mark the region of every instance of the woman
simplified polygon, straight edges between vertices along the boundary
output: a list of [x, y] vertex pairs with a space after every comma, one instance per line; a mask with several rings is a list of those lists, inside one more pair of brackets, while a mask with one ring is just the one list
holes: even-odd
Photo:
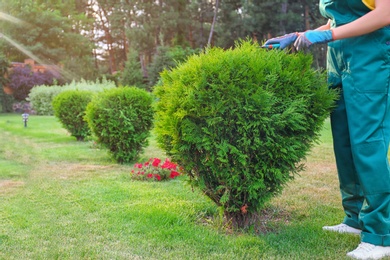
[[264, 48], [277, 44], [283, 49], [293, 43], [298, 50], [319, 43], [328, 43], [327, 65], [329, 86], [333, 88], [339, 88], [341, 93], [336, 108], [331, 115], [332, 132], [334, 141], [334, 148], [345, 217], [341, 224], [333, 226], [324, 226], [324, 230], [346, 233], [361, 234], [361, 242], [358, 247], [346, 255], [358, 259], [379, 259], [386, 256], [390, 256], [390, 171], [387, 157], [390, 137], [390, 101], [389, 97], [390, 75], [390, 0], [324, 0], [320, 0], [320, 11], [322, 15], [329, 19], [328, 23], [315, 30], [308, 31], [301, 33], [293, 33], [280, 37], [271, 39], [266, 42]]

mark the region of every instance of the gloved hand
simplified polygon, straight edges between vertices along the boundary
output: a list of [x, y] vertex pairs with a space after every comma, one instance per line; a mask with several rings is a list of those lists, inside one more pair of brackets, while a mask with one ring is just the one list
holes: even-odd
[[262, 47], [265, 48], [276, 48], [272, 46], [278, 46], [278, 48], [283, 49], [285, 48], [294, 42], [298, 38], [299, 34], [295, 32], [296, 33], [292, 33], [281, 36], [280, 37], [272, 38], [266, 41]]
[[295, 41], [294, 46], [295, 46], [297, 50], [310, 47], [313, 44], [326, 43], [332, 41], [333, 41], [333, 37], [332, 32], [331, 30], [310, 30], [300, 34], [297, 40]]

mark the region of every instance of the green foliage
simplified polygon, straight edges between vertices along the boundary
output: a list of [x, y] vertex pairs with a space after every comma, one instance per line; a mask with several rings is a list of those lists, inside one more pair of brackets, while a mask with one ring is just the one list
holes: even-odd
[[270, 198], [281, 192], [284, 186], [303, 166], [301, 162], [318, 136], [323, 123], [334, 103], [336, 93], [328, 90], [324, 74], [311, 69], [312, 57], [303, 53], [289, 54], [283, 51], [267, 51], [248, 41], [237, 44], [235, 49], [224, 50], [219, 48], [212, 48], [197, 56], [193, 56], [185, 63], [170, 71], [163, 71], [161, 86], [156, 87], [155, 93], [159, 100], [156, 106], [156, 129], [159, 144], [171, 156], [173, 161], [178, 162], [207, 196], [223, 209], [227, 217], [237, 226], [246, 226], [250, 221], [251, 215], [258, 212]]
[[90, 131], [89, 127], [87, 123], [84, 119], [86, 108], [88, 104], [92, 99], [93, 92], [88, 91], [74, 90], [67, 90], [69, 91], [64, 91], [59, 94], [54, 98], [52, 103], [54, 111], [54, 115], [59, 119], [65, 129], [67, 129], [78, 141], [82, 141], [90, 135]]
[[2, 86], [0, 84], [0, 113], [3, 112], [4, 112], [8, 113], [13, 111], [13, 110], [12, 106], [14, 101], [15, 101], [12, 95], [8, 94], [5, 93]]
[[138, 53], [136, 51], [132, 50], [131, 50], [128, 55], [128, 59], [125, 64], [125, 67], [121, 75], [120, 83], [124, 86], [136, 86], [140, 88], [144, 88], [145, 87], [141, 66], [139, 59]]
[[104, 77], [103, 78], [95, 81], [87, 80], [82, 79], [78, 81], [73, 81], [70, 83], [63, 86], [63, 88], [67, 90], [74, 89], [83, 90], [94, 91], [101, 91], [107, 89], [115, 88], [116, 86], [114, 81], [109, 80]]
[[99, 75], [97, 68], [94, 66], [94, 62], [93, 57], [86, 55], [85, 56], [79, 57], [76, 59], [72, 57], [69, 57], [63, 61], [63, 63], [67, 73], [71, 73], [72, 74], [66, 77], [71, 79], [79, 81], [84, 79], [85, 80], [91, 80], [96, 79]]
[[[93, 20], [87, 17], [86, 12], [80, 12], [77, 8], [76, 1], [39, 1], [23, 0], [19, 1], [4, 1], [1, 5], [1, 10], [6, 13], [22, 20], [21, 22], [8, 22], [0, 20], [2, 27], [2, 32], [14, 41], [20, 44], [24, 48], [25, 54], [10, 44], [5, 45], [4, 48], [11, 61], [22, 61], [26, 56], [26, 52], [42, 58], [47, 64], [56, 64], [64, 62], [66, 66], [70, 60], [77, 60], [84, 63], [85, 57], [90, 57], [93, 49], [93, 43], [83, 34], [88, 30], [92, 30]], [[81, 71], [72, 71], [76, 73]], [[83, 68], [86, 70], [90, 68]]]
[[6, 58], [1, 52], [0, 54], [0, 85], [2, 85], [2, 86], [7, 83], [8, 83], [8, 79], [6, 77], [10, 64], [9, 62]]
[[107, 81], [104, 77], [101, 81], [89, 81], [85, 80], [75, 81], [63, 86], [48, 86], [44, 85], [33, 87], [29, 95], [27, 100], [30, 101], [32, 107], [38, 115], [53, 115], [54, 113], [52, 105], [53, 100], [55, 96], [64, 91], [71, 90], [79, 90], [95, 92], [101, 91], [105, 89], [115, 88], [115, 83], [111, 81]]
[[157, 83], [160, 78], [160, 73], [165, 69], [170, 69], [174, 67], [185, 60], [187, 57], [196, 53], [196, 51], [189, 48], [184, 48], [180, 46], [170, 47], [165, 46], [161, 46], [157, 48], [157, 52], [154, 58], [152, 63], [150, 64], [148, 72], [149, 72], [149, 86], [153, 86]]
[[91, 103], [87, 106], [86, 119], [94, 135], [98, 138], [98, 142], [107, 147], [115, 159], [120, 163], [127, 163], [132, 161], [137, 158], [139, 154], [147, 145], [147, 141], [153, 121], [152, 96], [144, 90], [134, 87], [119, 87], [121, 88], [112, 89], [102, 92], [95, 96]]
[[12, 95], [8, 95], [4, 92], [3, 87], [10, 82], [9, 81], [7, 77], [7, 75], [8, 69], [10, 65], [8, 60], [6, 59], [4, 55], [0, 53], [0, 112], [11, 112], [12, 110], [12, 103], [14, 99], [13, 99]]

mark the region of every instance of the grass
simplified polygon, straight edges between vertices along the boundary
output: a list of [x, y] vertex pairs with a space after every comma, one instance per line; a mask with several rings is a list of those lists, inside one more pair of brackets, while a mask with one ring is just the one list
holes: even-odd
[[[268, 232], [260, 233], [254, 228], [246, 232], [234, 233], [224, 229], [215, 205], [198, 191], [188, 186], [184, 176], [169, 182], [160, 183], [132, 181], [129, 177], [132, 165], [117, 165], [104, 149], [100, 149], [92, 141], [78, 142], [63, 129], [53, 116], [31, 116], [25, 129], [20, 115], [1, 114], [0, 122], [0, 259], [290, 259], [348, 259], [344, 255], [358, 245], [359, 237], [323, 232], [321, 227], [326, 224], [338, 224], [343, 218], [330, 134], [329, 122], [326, 122], [320, 142], [313, 149], [306, 162], [306, 170], [286, 187], [281, 195], [273, 199], [257, 226]], [[142, 156], [142, 161], [152, 157], [166, 158], [164, 153], [158, 149], [152, 135], [149, 146]]]

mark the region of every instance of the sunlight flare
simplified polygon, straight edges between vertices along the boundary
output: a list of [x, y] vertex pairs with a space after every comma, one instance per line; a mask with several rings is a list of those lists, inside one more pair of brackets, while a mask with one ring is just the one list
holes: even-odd
[[15, 23], [24, 23], [23, 21], [15, 17], [8, 14], [4, 13], [0, 11], [0, 20], [4, 20], [9, 21]]

